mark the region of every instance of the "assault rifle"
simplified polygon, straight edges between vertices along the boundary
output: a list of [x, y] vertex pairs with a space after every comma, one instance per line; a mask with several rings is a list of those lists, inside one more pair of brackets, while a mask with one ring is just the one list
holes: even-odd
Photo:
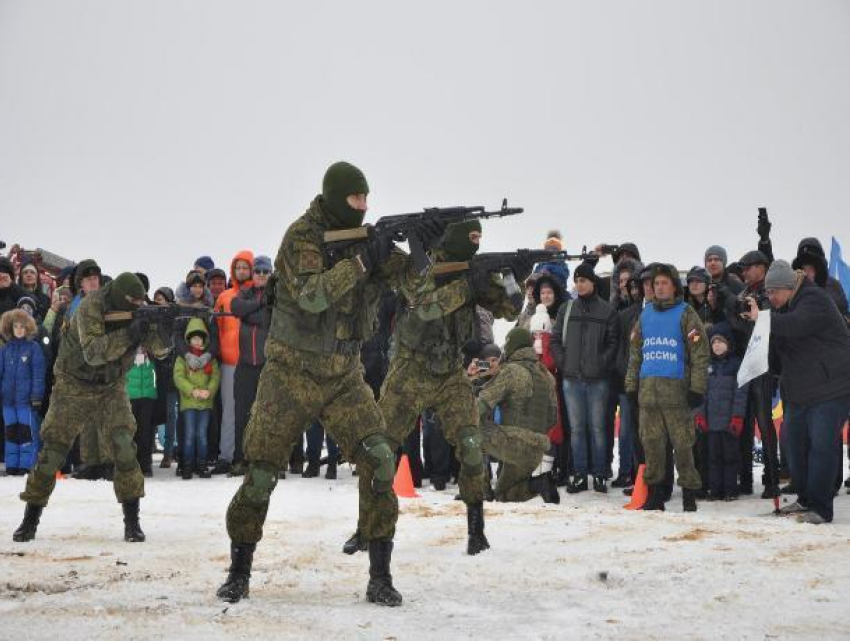
[[173, 303], [166, 305], [143, 305], [133, 311], [118, 311], [105, 314], [104, 319], [106, 323], [115, 322], [121, 322], [142, 319], [154, 325], [163, 326], [172, 326], [177, 319], [192, 318], [201, 318], [207, 324], [211, 318], [234, 316], [234, 313], [214, 311], [207, 307], [198, 307]]
[[489, 272], [504, 272], [503, 282], [508, 295], [521, 295], [521, 291], [510, 268], [518, 257], [528, 257], [534, 264], [556, 260], [572, 261], [577, 260], [585, 260], [592, 256], [584, 246], [581, 254], [571, 255], [564, 251], [554, 251], [543, 249], [538, 250], [528, 249], [518, 249], [512, 252], [505, 252], [485, 253], [477, 255], [468, 261], [438, 263], [433, 266], [432, 274], [437, 278], [472, 269], [479, 269]]
[[501, 209], [487, 212], [484, 206], [436, 208], [425, 208], [422, 212], [384, 216], [380, 218], [372, 225], [368, 224], [357, 228], [327, 231], [324, 235], [325, 250], [334, 262], [334, 254], [353, 245], [377, 236], [391, 239], [395, 242], [408, 241], [414, 266], [420, 273], [424, 273], [431, 264], [426, 252], [429, 248], [425, 246], [417, 231], [418, 224], [424, 220], [438, 220], [447, 224], [479, 219], [498, 218], [523, 213], [523, 208], [508, 208], [507, 199], [503, 199]]

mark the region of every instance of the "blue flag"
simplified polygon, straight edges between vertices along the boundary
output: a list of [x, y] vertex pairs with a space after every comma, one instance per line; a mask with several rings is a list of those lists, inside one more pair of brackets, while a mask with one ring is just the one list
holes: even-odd
[[829, 275], [835, 278], [839, 281], [848, 297], [850, 297], [850, 266], [843, 260], [842, 255], [841, 248], [836, 239], [832, 237], [830, 258], [829, 265]]

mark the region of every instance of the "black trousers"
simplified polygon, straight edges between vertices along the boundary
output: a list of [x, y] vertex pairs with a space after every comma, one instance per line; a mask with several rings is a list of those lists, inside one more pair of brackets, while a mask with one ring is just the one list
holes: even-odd
[[234, 375], [234, 398], [235, 420], [235, 445], [233, 463], [244, 462], [243, 451], [243, 442], [244, 432], [250, 416], [250, 412], [256, 396], [260, 375], [263, 367], [240, 363], [237, 365]]
[[131, 400], [131, 409], [136, 422], [136, 431], [134, 437], [137, 459], [143, 473], [152, 471], [152, 456], [154, 441], [153, 415], [156, 402], [156, 398], [141, 398]]
[[[696, 441], [694, 445], [693, 452], [694, 462], [701, 479], [703, 490], [708, 490], [710, 486], [710, 470], [711, 466], [710, 457], [710, 435], [697, 429], [696, 436]], [[736, 471], [736, 479], [737, 477], [737, 469]]]
[[737, 478], [740, 467], [740, 447], [737, 436], [730, 432], [718, 432], [709, 432], [707, 437], [710, 462], [709, 479], [708, 487], [714, 496], [719, 497], [737, 496], [738, 492]]
[[752, 453], [756, 421], [758, 424], [762, 439], [762, 447], [764, 459], [764, 486], [769, 487], [778, 487], [779, 481], [778, 474], [779, 468], [778, 445], [776, 432], [772, 416], [772, 406], [774, 382], [771, 374], [765, 374], [751, 381], [748, 402], [747, 419], [744, 426], [744, 431], [740, 439], [740, 482], [741, 486], [750, 489], [753, 485], [753, 457]]

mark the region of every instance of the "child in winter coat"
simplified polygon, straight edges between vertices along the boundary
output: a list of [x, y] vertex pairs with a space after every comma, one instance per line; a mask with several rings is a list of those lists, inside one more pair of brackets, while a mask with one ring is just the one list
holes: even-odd
[[203, 321], [198, 318], [192, 318], [187, 325], [185, 336], [188, 346], [188, 352], [176, 359], [174, 369], [174, 381], [180, 395], [180, 410], [184, 424], [182, 450], [182, 479], [187, 480], [192, 478], [193, 471], [197, 471], [200, 478], [210, 478], [211, 474], [207, 468], [207, 443], [208, 431], [215, 395], [220, 385], [221, 375], [219, 364], [208, 350], [209, 340], [209, 332]]
[[703, 407], [697, 413], [695, 419], [698, 429], [708, 434], [709, 464], [709, 500], [736, 500], [739, 495], [737, 477], [740, 466], [740, 450], [739, 439], [743, 429], [747, 403], [748, 385], [738, 388], [737, 375], [742, 361], [734, 352], [734, 345], [730, 328], [724, 323], [714, 326], [710, 341], [712, 356], [709, 372], [707, 390]]
[[44, 397], [46, 372], [44, 355], [41, 345], [34, 339], [38, 333], [37, 325], [31, 316], [21, 309], [5, 312], [0, 319], [0, 331], [6, 343], [0, 350], [0, 396], [5, 426], [5, 452], [6, 472], [10, 475], [23, 475], [34, 465], [39, 447], [37, 414]]

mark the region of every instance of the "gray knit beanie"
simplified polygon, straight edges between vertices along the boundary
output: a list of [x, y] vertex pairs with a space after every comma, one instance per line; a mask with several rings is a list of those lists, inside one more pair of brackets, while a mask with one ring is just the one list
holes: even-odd
[[788, 289], [794, 290], [796, 283], [796, 275], [790, 264], [787, 261], [779, 259], [774, 261], [768, 270], [765, 280], [765, 289], [769, 290]]
[[705, 253], [704, 258], [706, 262], [710, 256], [718, 256], [725, 267], [728, 263], [727, 251], [722, 247], [718, 245], [713, 245], [708, 248]]

